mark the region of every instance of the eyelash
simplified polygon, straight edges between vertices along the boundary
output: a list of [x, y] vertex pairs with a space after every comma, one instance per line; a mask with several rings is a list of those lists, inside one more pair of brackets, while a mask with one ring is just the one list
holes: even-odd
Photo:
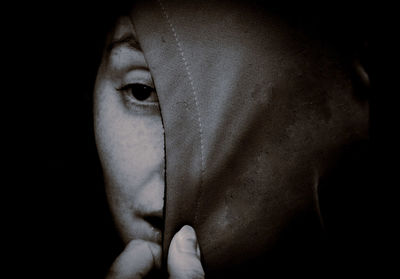
[[[156, 93], [154, 88], [145, 84], [139, 83], [131, 83], [118, 88], [117, 87], [117, 91], [121, 92], [126, 101], [135, 105], [144, 106], [158, 106], [158, 101]], [[154, 94], [154, 98], [150, 101], [145, 101], [150, 98], [152, 94]]]

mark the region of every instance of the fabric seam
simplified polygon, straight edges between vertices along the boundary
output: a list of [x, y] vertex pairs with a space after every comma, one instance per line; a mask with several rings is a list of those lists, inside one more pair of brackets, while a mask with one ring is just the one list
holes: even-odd
[[186, 59], [182, 45], [178, 37], [176, 30], [173, 25], [165, 8], [161, 0], [157, 0], [160, 6], [163, 14], [166, 20], [175, 39], [176, 43], [177, 49], [181, 57], [182, 61], [185, 66], [185, 70], [192, 90], [192, 94], [195, 102], [197, 118], [198, 125], [198, 129], [200, 141], [201, 165], [199, 195], [196, 202], [196, 208], [194, 222], [197, 225], [198, 211], [202, 194], [202, 185], [203, 173], [205, 172], [204, 157], [203, 133], [201, 117], [196, 89], [195, 88], [189, 64]]

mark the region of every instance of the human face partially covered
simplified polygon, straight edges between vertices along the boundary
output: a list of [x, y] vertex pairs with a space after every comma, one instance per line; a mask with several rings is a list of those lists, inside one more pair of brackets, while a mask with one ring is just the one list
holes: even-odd
[[103, 170], [108, 200], [118, 229], [123, 239], [126, 243], [134, 239], [140, 239], [154, 242], [160, 244], [162, 235], [164, 186], [164, 132], [156, 93], [154, 89], [152, 78], [142, 52], [135, 38], [135, 33], [128, 17], [121, 17], [108, 41], [97, 76], [94, 94], [94, 114], [96, 142]]

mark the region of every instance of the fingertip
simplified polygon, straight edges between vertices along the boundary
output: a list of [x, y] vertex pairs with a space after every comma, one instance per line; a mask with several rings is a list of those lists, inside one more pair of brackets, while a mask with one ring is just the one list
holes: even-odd
[[193, 227], [189, 225], [184, 225], [180, 230], [179, 232], [183, 233], [194, 234], [195, 236], [195, 231]]
[[204, 271], [201, 264], [200, 257], [200, 248], [197, 239], [195, 231], [191, 226], [185, 225], [174, 236], [171, 242], [168, 254], [168, 270], [171, 278], [204, 278]]
[[180, 252], [185, 253], [194, 253], [199, 256], [201, 255], [197, 253], [198, 247], [198, 243], [196, 234], [194, 230], [191, 226], [187, 225], [185, 225], [180, 229], [176, 235], [176, 247]]

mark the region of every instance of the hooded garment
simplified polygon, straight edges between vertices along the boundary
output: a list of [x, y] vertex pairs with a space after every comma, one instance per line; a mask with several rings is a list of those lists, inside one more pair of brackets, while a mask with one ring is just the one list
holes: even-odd
[[334, 167], [335, 163], [348, 146], [368, 138], [368, 103], [356, 98], [353, 86], [331, 47], [310, 35], [295, 28], [285, 19], [270, 11], [257, 1], [199, 1], [150, 0], [136, 2], [131, 16], [138, 38], [153, 77], [159, 100], [165, 133], [166, 179], [165, 202], [165, 228], [163, 237], [163, 251], [165, 260], [172, 237], [185, 223], [193, 226], [196, 231], [202, 255], [202, 263], [208, 277], [233, 274], [242, 276], [257, 267], [267, 270], [292, 269], [296, 262], [298, 268], [307, 262], [311, 267], [314, 260], [319, 257], [317, 243], [323, 230], [323, 221], [320, 212], [319, 189], [321, 181]]

